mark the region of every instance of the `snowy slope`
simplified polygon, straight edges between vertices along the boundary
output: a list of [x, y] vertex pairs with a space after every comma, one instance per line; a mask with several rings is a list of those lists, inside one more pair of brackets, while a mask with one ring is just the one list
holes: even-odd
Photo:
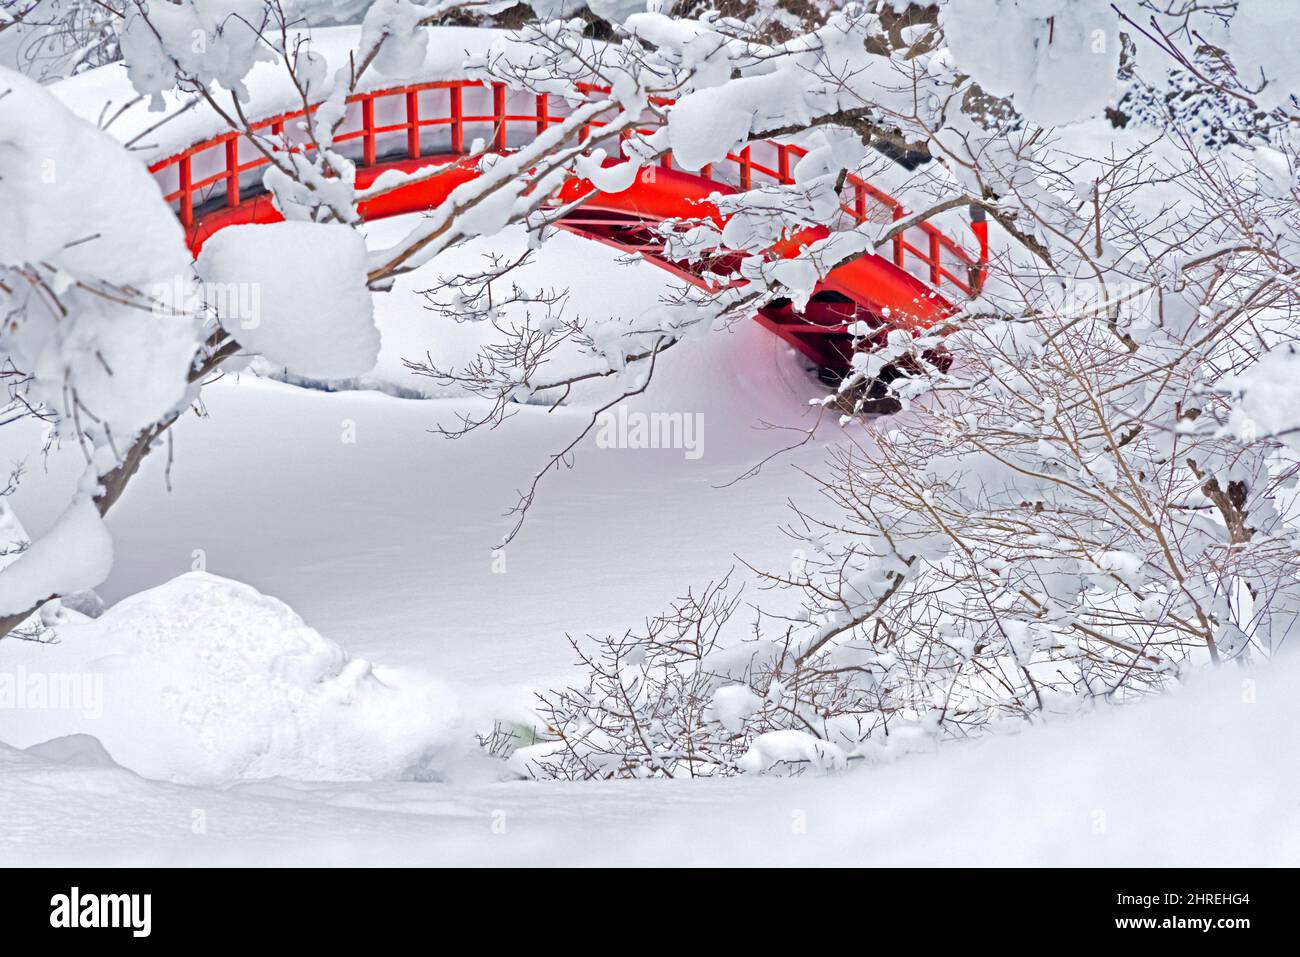
[[824, 779], [737, 779], [709, 782], [442, 784], [304, 784], [269, 782], [211, 790], [149, 782], [96, 758], [93, 748], [57, 746], [69, 764], [0, 747], [0, 774], [7, 783], [0, 825], [0, 861], [165, 863], [550, 864], [590, 863], [924, 865], [1293, 865], [1300, 856], [1300, 767], [1288, 735], [1300, 686], [1300, 669], [1289, 659], [1269, 671], [1225, 670], [1204, 676], [1178, 694], [1111, 712]]

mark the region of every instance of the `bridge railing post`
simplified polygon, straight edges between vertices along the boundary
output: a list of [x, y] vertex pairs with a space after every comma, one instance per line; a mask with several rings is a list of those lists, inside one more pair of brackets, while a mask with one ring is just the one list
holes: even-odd
[[[904, 246], [904, 231], [896, 235], [893, 240], [893, 256], [894, 264], [900, 268], [904, 266], [905, 247]], [[893, 209], [893, 221], [902, 220], [905, 216], [904, 208], [900, 205], [896, 205]]]
[[504, 151], [507, 145], [506, 112], [506, 89], [503, 83], [492, 83], [494, 133], [493, 142], [493, 148], [498, 151]]
[[546, 93], [541, 93], [536, 95], [536, 113], [537, 117], [536, 128], [538, 135], [544, 134], [550, 126], [549, 105], [549, 95]]
[[940, 284], [942, 279], [941, 264], [942, 247], [940, 234], [936, 231], [930, 230], [929, 235], [930, 283], [937, 288]]
[[179, 217], [182, 224], [187, 228], [193, 225], [193, 206], [191, 164], [190, 154], [186, 153], [178, 161]]
[[981, 293], [987, 274], [989, 254], [989, 236], [987, 216], [983, 207], [972, 205], [970, 209], [971, 229], [975, 235], [979, 246], [978, 261], [969, 269], [970, 275], [970, 292], [971, 296], [977, 296]]
[[408, 157], [412, 159], [419, 158], [421, 154], [419, 116], [419, 91], [408, 91], [405, 95], [405, 106], [407, 126], [407, 149]]
[[239, 169], [239, 134], [231, 133], [225, 142], [225, 154], [226, 204], [229, 209], [238, 206], [240, 198]]
[[454, 154], [462, 154], [464, 150], [464, 131], [462, 86], [458, 84], [449, 87], [449, 112], [451, 132], [451, 149]]
[[363, 164], [367, 166], [374, 165], [376, 160], [375, 135], [374, 128], [374, 98], [364, 94], [361, 100], [363, 152]]

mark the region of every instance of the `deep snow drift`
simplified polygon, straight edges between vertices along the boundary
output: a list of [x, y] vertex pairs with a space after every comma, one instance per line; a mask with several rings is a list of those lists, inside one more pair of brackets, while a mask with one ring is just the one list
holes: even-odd
[[724, 864], [784, 863], [858, 865], [1287, 865], [1300, 854], [1300, 818], [1295, 801], [1300, 773], [1288, 735], [1300, 686], [1300, 668], [1285, 658], [1270, 670], [1226, 669], [1201, 676], [1177, 694], [1075, 720], [824, 778], [588, 783], [437, 784], [433, 783], [304, 784], [281, 780], [199, 789], [148, 781], [114, 765], [87, 739], [63, 739], [31, 754], [0, 745], [0, 771], [6, 784], [0, 835], [0, 862], [331, 864]]

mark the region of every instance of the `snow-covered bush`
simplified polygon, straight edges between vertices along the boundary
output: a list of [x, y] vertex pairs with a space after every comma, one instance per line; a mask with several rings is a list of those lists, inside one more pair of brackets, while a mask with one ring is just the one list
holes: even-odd
[[[1300, 310], [1293, 278], [1300, 265], [1296, 122], [1300, 77], [1275, 46], [1291, 14], [1273, 5], [1246, 3], [1206, 11], [1158, 3], [942, 4], [936, 21], [911, 33], [913, 82], [889, 84], [857, 47], [818, 46], [819, 77], [852, 77], [863, 111], [844, 117], [845, 85], [822, 104], [805, 87], [745, 98], [746, 77], [709, 91], [720, 109], [770, 111], [783, 94], [832, 124], [888, 118], [912, 149], [932, 157], [925, 174], [938, 216], [957, 201], [981, 206], [1000, 228], [984, 294], [932, 335], [863, 353], [827, 408], [863, 410], [862, 390], [887, 363], [942, 340], [955, 362], [890, 384], [902, 414], [863, 422], [844, 415], [855, 441], [838, 446], [818, 480], [825, 503], [799, 511], [789, 530], [799, 557], [789, 571], [759, 570], [773, 590], [746, 637], [733, 635], [697, 661], [664, 656], [652, 637], [599, 644], [635, 667], [609, 668], [587, 654], [591, 685], [542, 700], [555, 741], [528, 750], [520, 767], [531, 773], [593, 776], [671, 771], [679, 736], [628, 732], [692, 726], [692, 767], [708, 773], [839, 765], [924, 741], [1049, 718], [1099, 700], [1122, 701], [1163, 685], [1202, 663], [1272, 655], [1296, 627], [1300, 606], [1300, 566], [1294, 510], [1296, 404], [1293, 361]], [[680, 712], [664, 713], [662, 695], [607, 704], [627, 673], [639, 688], [681, 687], [692, 691]], [[836, 35], [876, 36], [870, 16], [844, 11]], [[899, 88], [916, 95], [909, 112], [892, 110]], [[1203, 107], [1193, 115], [1181, 107], [1190, 84]], [[688, 96], [668, 120], [692, 114]], [[990, 15], [1010, 29], [988, 31]]]
[[11, 405], [7, 416], [37, 415], [50, 424], [55, 440], [80, 443], [87, 464], [81, 486], [52, 530], [29, 546], [21, 532], [14, 546], [22, 552], [0, 572], [0, 636], [8, 632], [51, 598], [97, 585], [109, 574], [113, 545], [100, 518], [155, 437], [157, 423], [171, 418], [185, 405], [202, 346], [202, 328], [192, 315], [158, 307], [144, 290], [170, 282], [188, 266], [181, 230], [146, 170], [105, 134], [75, 116], [33, 81], [0, 67], [0, 205], [6, 217], [0, 236], [0, 352]]
[[[512, 764], [523, 773], [562, 778], [597, 778], [639, 776], [689, 777], [710, 775], [742, 755], [734, 747], [736, 725], [745, 707], [742, 699], [720, 690], [725, 714], [715, 715], [711, 705], [721, 678], [708, 664], [729, 621], [735, 614], [740, 598], [729, 593], [727, 579], [680, 599], [671, 611], [647, 621], [643, 631], [598, 639], [593, 650], [575, 641], [573, 646], [590, 678], [588, 684], [543, 694], [539, 707], [546, 724], [544, 742], [520, 748], [511, 755]], [[748, 689], [736, 684], [735, 693], [749, 695]]]

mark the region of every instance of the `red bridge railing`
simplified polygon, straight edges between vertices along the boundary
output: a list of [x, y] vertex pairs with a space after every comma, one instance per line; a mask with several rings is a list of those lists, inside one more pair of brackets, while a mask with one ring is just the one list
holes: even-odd
[[[567, 98], [511, 90], [502, 84], [463, 80], [424, 83], [356, 94], [348, 100], [348, 113], [332, 141], [363, 167], [429, 156], [467, 153], [467, 137], [501, 153], [518, 146], [565, 118], [570, 109]], [[261, 191], [259, 169], [270, 163], [242, 132], [231, 131], [193, 145], [150, 166], [187, 229], [205, 212], [218, 207], [234, 208]], [[980, 249], [976, 258], [936, 227], [924, 222], [892, 238], [891, 262], [941, 290], [950, 289], [964, 298], [975, 294], [982, 283], [988, 255], [986, 224], [971, 224]], [[767, 184], [791, 185], [793, 165], [808, 152], [795, 144], [757, 140], [696, 174], [721, 186], [747, 190]], [[909, 214], [903, 204], [865, 180], [849, 174], [845, 179], [850, 201], [840, 208], [852, 223], [897, 221]], [[286, 112], [252, 123], [252, 132], [289, 143], [290, 148], [314, 149], [306, 129], [310, 109]], [[601, 142], [599, 121], [582, 130], [583, 140]], [[670, 154], [659, 161], [664, 168], [677, 169]], [[592, 95], [606, 91], [589, 85], [582, 91]]]

